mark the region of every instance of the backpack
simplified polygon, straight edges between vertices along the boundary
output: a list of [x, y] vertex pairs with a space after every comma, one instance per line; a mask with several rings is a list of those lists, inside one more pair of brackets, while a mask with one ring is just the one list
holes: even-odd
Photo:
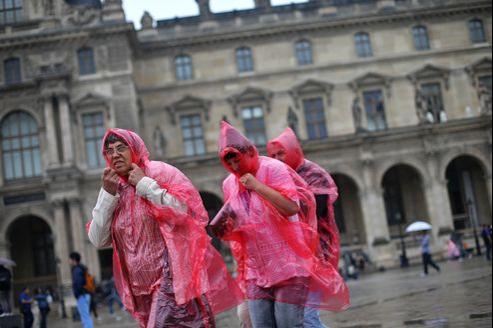
[[94, 278], [88, 271], [89, 270], [85, 270], [84, 273], [85, 278], [86, 282], [84, 286], [83, 287], [87, 292], [91, 294], [95, 293], [96, 289]]

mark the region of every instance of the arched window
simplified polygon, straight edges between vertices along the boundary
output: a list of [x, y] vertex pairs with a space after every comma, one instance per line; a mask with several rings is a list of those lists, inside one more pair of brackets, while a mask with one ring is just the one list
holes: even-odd
[[471, 42], [475, 44], [478, 43], [482, 43], [486, 42], [486, 38], [485, 33], [483, 21], [479, 19], [473, 19], [469, 21], [469, 30]]
[[356, 52], [358, 56], [362, 58], [367, 57], [371, 57], [373, 56], [373, 52], [370, 37], [368, 33], [362, 32], [358, 32], [360, 33], [355, 34], [355, 42]]
[[21, 66], [20, 59], [18, 58], [9, 58], [4, 61], [4, 80], [6, 85], [16, 84], [21, 82], [22, 78], [21, 73]]
[[6, 181], [41, 176], [41, 160], [39, 142], [39, 136], [37, 123], [31, 115], [25, 112], [17, 111], [6, 116], [0, 125], [1, 133], [1, 144], [3, 168], [4, 177]]
[[77, 51], [77, 52], [79, 68], [79, 75], [86, 75], [95, 74], [96, 72], [96, 66], [94, 56], [94, 52], [92, 48], [82, 48]]
[[420, 51], [425, 50], [429, 50], [430, 48], [429, 37], [427, 27], [420, 25], [421, 26], [416, 26], [412, 29], [415, 48], [416, 50]]
[[236, 49], [236, 58], [237, 68], [239, 73], [250, 72], [254, 70], [253, 63], [253, 59], [252, 52], [251, 48], [247, 47], [243, 47]]
[[313, 64], [313, 54], [311, 42], [307, 40], [301, 40], [295, 43], [295, 52], [297, 60], [298, 65], [300, 66]]
[[180, 81], [191, 80], [193, 79], [193, 71], [192, 58], [188, 55], [180, 55], [175, 58], [174, 62], [175, 66], [175, 71], [176, 79]]

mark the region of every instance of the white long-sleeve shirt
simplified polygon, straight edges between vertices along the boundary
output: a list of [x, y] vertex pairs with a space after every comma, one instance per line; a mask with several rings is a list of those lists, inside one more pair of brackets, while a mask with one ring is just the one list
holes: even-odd
[[[102, 188], [101, 188], [95, 208], [93, 209], [92, 216], [93, 220], [88, 233], [89, 239], [94, 246], [99, 248], [111, 246], [111, 228], [113, 213], [118, 203], [119, 195], [112, 195]], [[187, 207], [172, 196], [168, 194], [166, 189], [162, 189], [156, 181], [149, 177], [143, 177], [136, 186], [136, 194], [141, 197], [145, 198], [155, 204], [163, 206], [168, 206], [180, 211], [186, 211]]]

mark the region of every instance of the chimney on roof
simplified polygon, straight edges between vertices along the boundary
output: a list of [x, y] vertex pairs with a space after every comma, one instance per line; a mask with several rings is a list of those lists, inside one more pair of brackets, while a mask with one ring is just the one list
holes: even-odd
[[212, 13], [210, 9], [210, 1], [208, 0], [195, 0], [197, 3], [199, 7], [199, 10], [201, 18], [205, 19], [209, 19], [212, 18]]
[[258, 9], [263, 9], [267, 10], [271, 8], [271, 4], [270, 0], [255, 0], [255, 7]]

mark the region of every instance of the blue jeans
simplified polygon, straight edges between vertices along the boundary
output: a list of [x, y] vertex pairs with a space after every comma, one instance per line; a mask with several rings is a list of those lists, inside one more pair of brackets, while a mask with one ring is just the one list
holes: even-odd
[[328, 328], [322, 322], [320, 318], [320, 314], [318, 310], [313, 308], [307, 307], [305, 308], [304, 319], [304, 328]]
[[254, 328], [303, 328], [304, 307], [297, 305], [283, 303], [266, 300], [254, 300], [248, 302], [251, 320]]
[[90, 304], [91, 298], [90, 294], [85, 294], [78, 297], [77, 301], [77, 305], [78, 311], [80, 315], [83, 326], [83, 328], [93, 328], [93, 324], [92, 319], [90, 315]]

